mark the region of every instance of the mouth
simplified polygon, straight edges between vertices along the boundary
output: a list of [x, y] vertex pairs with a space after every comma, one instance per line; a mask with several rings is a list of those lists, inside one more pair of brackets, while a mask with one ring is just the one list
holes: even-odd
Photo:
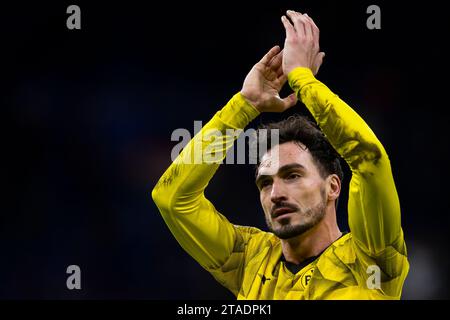
[[292, 208], [286, 207], [276, 208], [272, 213], [272, 218], [276, 219], [287, 215], [296, 211], [297, 210]]

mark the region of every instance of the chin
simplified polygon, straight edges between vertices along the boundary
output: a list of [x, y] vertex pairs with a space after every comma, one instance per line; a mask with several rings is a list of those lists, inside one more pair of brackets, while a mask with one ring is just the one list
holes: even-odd
[[276, 229], [271, 228], [271, 230], [278, 238], [283, 239], [288, 239], [299, 236], [310, 230], [310, 229], [315, 226], [308, 224], [298, 224], [294, 225], [292, 224], [288, 224], [275, 228]]

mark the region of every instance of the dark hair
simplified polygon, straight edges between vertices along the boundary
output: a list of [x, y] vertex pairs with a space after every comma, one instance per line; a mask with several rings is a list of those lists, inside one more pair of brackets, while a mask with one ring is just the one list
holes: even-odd
[[[264, 135], [264, 138], [267, 138], [267, 147], [274, 147], [272, 144], [270, 131], [273, 129], [279, 129], [279, 145], [288, 142], [301, 143], [309, 150], [322, 177], [325, 178], [331, 174], [336, 174], [342, 182], [343, 178], [343, 171], [340, 162], [340, 156], [331, 145], [323, 133], [315, 123], [304, 116], [298, 115], [293, 115], [284, 120], [260, 126], [258, 129], [258, 138]], [[261, 134], [260, 129], [267, 129], [266, 134]]]

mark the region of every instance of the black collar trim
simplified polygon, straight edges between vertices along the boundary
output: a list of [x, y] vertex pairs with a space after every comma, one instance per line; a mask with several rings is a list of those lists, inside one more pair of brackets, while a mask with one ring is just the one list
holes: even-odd
[[[295, 275], [296, 274], [306, 266], [314, 261], [322, 255], [322, 254], [328, 247], [318, 254], [318, 255], [306, 258], [306, 259], [299, 264], [294, 263], [286, 261], [285, 257], [284, 256], [282, 252], [281, 256], [281, 261], [283, 261], [285, 265], [290, 272]], [[339, 240], [341, 238], [349, 232], [342, 232], [342, 235], [337, 239], [335, 241]]]

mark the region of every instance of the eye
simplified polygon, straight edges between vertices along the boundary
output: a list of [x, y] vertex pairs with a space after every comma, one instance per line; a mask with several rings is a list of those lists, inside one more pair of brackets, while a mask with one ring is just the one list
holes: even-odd
[[261, 181], [260, 185], [260, 189], [262, 189], [270, 185], [271, 183], [271, 181], [269, 180], [264, 180], [262, 181]]
[[288, 180], [294, 180], [301, 177], [301, 175], [297, 173], [290, 173], [287, 177]]

